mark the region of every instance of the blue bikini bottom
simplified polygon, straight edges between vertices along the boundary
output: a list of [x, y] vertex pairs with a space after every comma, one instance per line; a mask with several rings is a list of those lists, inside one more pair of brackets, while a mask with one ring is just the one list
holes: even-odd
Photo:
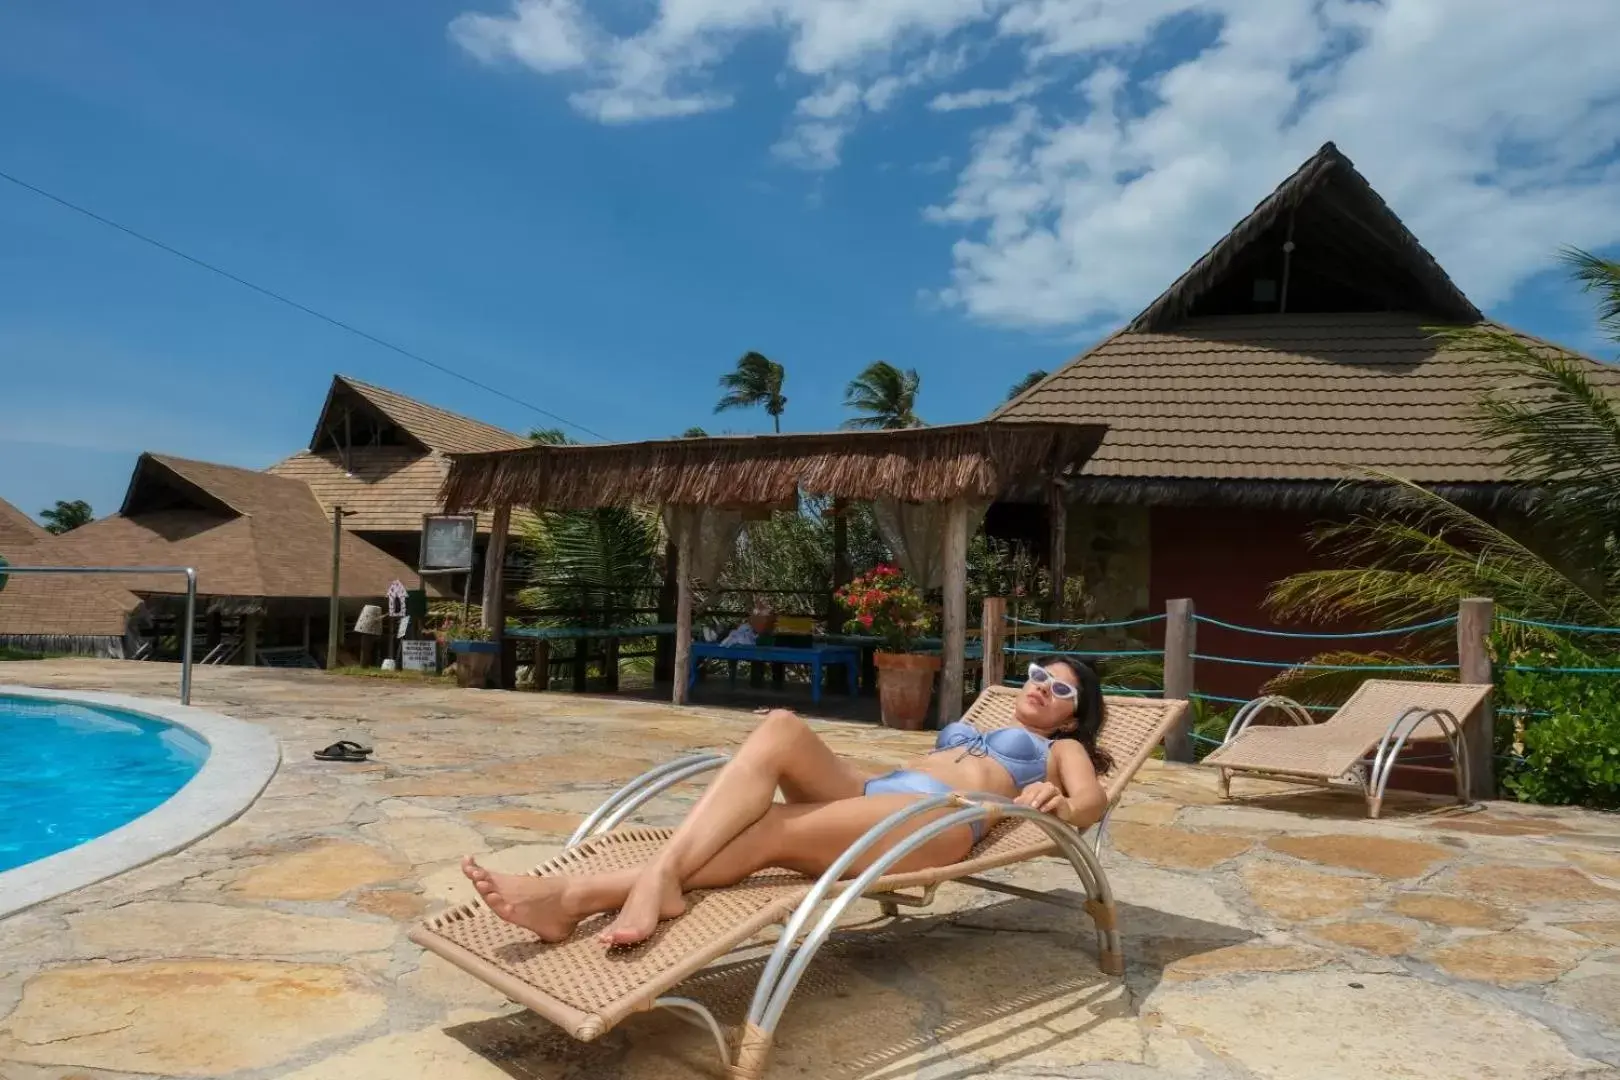
[[[929, 774], [916, 770], [900, 769], [872, 778], [865, 783], [863, 794], [868, 795], [899, 794], [928, 795], [950, 794], [955, 790], [947, 783]], [[970, 823], [975, 844], [982, 839], [985, 824], [982, 819]]]

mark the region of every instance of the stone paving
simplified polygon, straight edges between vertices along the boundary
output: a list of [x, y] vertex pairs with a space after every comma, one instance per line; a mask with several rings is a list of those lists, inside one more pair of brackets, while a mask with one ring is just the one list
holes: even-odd
[[[855, 930], [822, 956], [785, 1014], [771, 1076], [810, 1078], [1113, 1078], [1117, 1080], [1326, 1080], [1373, 1077], [1473, 1080], [1620, 1080], [1620, 818], [1497, 803], [1468, 814], [1402, 801], [1382, 823], [1360, 820], [1360, 799], [1238, 782], [1238, 802], [1222, 804], [1206, 771], [1149, 763], [1114, 820], [1104, 858], [1121, 905], [1129, 968], [1123, 983], [1099, 974], [1088, 928], [1062, 909], [948, 886], [932, 912]], [[647, 765], [693, 749], [733, 747], [749, 730], [751, 715], [561, 694], [506, 694], [262, 670], [200, 669], [195, 703], [270, 727], [283, 740], [285, 763], [266, 793], [239, 821], [170, 857], [0, 921], [0, 1077], [10, 1080], [82, 1080], [156, 1076], [318, 1080], [681, 1080], [720, 1076], [708, 1035], [659, 1014], [634, 1018], [595, 1044], [580, 1046], [404, 940], [411, 921], [469, 895], [454, 863], [466, 851], [514, 871], [550, 857], [586, 811]], [[174, 670], [161, 665], [58, 661], [0, 665], [0, 680], [170, 697]], [[876, 764], [899, 761], [928, 738], [845, 722], [823, 725], [838, 749]], [[1004, 872], [1008, 880], [1035, 889], [1071, 889], [1066, 865], [1045, 861]], [[310, 752], [340, 737], [376, 747], [369, 764], [316, 763]], [[693, 995], [731, 1003], [751, 991], [747, 969], [708, 979]], [[673, 824], [690, 789], [647, 819]]]

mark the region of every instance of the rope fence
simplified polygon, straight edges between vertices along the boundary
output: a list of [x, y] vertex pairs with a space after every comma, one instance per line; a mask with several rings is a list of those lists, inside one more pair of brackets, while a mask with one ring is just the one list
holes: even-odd
[[1269, 661], [1194, 653], [1192, 659], [1201, 661], [1285, 670], [1346, 671], [1412, 671], [1457, 670], [1459, 665], [1455, 664], [1402, 664], [1398, 663], [1357, 665], [1335, 664], [1322, 664], [1307, 662]]
[[1028, 620], [1009, 615], [1007, 621], [1009, 625], [1045, 630], [1090, 631], [1125, 628], [1162, 622], [1168, 617], [1164, 614], [1155, 614], [1128, 619], [1088, 623], [1065, 623]]
[[1294, 631], [1246, 626], [1202, 615], [1194, 615], [1193, 620], [1198, 623], [1236, 632], [1274, 638], [1305, 640], [1344, 640], [1397, 637], [1454, 626], [1458, 620], [1456, 616], [1449, 616], [1423, 623], [1393, 628], [1365, 631], [1323, 632]]
[[[1601, 647], [1592, 655], [1562, 656], [1563, 663], [1538, 663], [1535, 656], [1493, 658], [1499, 632], [1516, 627], [1578, 641], [1582, 636], [1620, 635], [1620, 626], [1585, 625], [1496, 613], [1489, 598], [1460, 599], [1456, 614], [1373, 629], [1313, 630], [1251, 625], [1195, 612], [1192, 599], [1168, 600], [1164, 612], [1088, 623], [1013, 617], [1000, 599], [992, 621], [988, 600], [983, 625], [987, 647], [995, 625], [1003, 652], [1024, 659], [1070, 657], [1095, 663], [1105, 680], [1117, 669], [1113, 682], [1156, 682], [1154, 687], [1106, 685], [1107, 694], [1169, 697], [1197, 702], [1201, 709], [1165, 741], [1167, 758], [1193, 761], [1221, 742], [1214, 717], [1247, 704], [1269, 685], [1291, 694], [1280, 678], [1294, 676], [1314, 687], [1336, 687], [1331, 702], [1366, 678], [1438, 680], [1499, 684], [1507, 674], [1604, 678], [1620, 676], [1620, 654], [1611, 659]], [[1472, 787], [1477, 798], [1496, 795], [1496, 771], [1526, 765], [1517, 741], [1513, 753], [1498, 754], [1492, 750], [1491, 715], [1513, 723], [1521, 738], [1525, 723], [1552, 715], [1546, 708], [1501, 702], [1469, 723], [1488, 725], [1470, 734]], [[1320, 723], [1339, 710], [1339, 704], [1302, 704]], [[1196, 649], [1199, 627], [1214, 633], [1221, 647], [1206, 652]], [[1079, 635], [1108, 633], [1107, 647], [1070, 647], [1090, 640]], [[1162, 678], [1141, 679], [1124, 673], [1139, 668], [1162, 671]], [[1197, 672], [1207, 672], [1200, 688]]]
[[1558, 623], [1507, 616], [1498, 616], [1497, 621], [1504, 624], [1522, 626], [1556, 632], [1601, 635], [1620, 634], [1620, 627], [1608, 627]]

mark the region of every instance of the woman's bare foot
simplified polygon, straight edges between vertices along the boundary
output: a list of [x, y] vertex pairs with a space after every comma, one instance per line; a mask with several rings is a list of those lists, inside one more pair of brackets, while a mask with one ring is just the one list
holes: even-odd
[[676, 917], [684, 913], [686, 907], [679, 878], [650, 866], [636, 881], [614, 921], [599, 936], [599, 941], [610, 946], [628, 946], [644, 941], [653, 934], [659, 921]]
[[462, 868], [465, 875], [474, 885], [488, 907], [501, 919], [529, 930], [548, 943], [564, 941], [570, 936], [582, 917], [571, 913], [566, 903], [565, 884], [561, 879], [491, 872], [479, 866], [471, 856], [463, 859]]

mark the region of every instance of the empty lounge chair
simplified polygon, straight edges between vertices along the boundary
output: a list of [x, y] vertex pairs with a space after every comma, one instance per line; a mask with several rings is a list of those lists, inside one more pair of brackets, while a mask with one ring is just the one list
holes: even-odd
[[[1469, 716], [1483, 705], [1491, 686], [1369, 679], [1325, 721], [1316, 724], [1308, 710], [1290, 699], [1275, 696], [1259, 698], [1241, 707], [1229, 727], [1223, 744], [1203, 759], [1203, 764], [1217, 768], [1220, 794], [1229, 797], [1231, 774], [1242, 773], [1333, 786], [1348, 785], [1363, 792], [1370, 817], [1378, 817], [1390, 773], [1408, 740], [1443, 739], [1449, 748], [1459, 801], [1469, 800], [1468, 760], [1464, 729]], [[1253, 722], [1271, 710], [1288, 721], [1285, 725], [1258, 725]]]

